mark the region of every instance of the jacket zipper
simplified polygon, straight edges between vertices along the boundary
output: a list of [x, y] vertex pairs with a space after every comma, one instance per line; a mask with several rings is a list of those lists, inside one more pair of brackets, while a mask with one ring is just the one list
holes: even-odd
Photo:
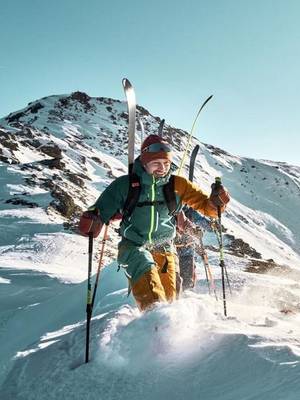
[[[148, 240], [151, 245], [152, 242], [152, 235], [155, 225], [155, 209], [153, 204], [150, 209], [150, 228], [148, 236]], [[151, 192], [151, 201], [154, 202], [155, 200], [155, 179], [153, 175], [152, 179]]]

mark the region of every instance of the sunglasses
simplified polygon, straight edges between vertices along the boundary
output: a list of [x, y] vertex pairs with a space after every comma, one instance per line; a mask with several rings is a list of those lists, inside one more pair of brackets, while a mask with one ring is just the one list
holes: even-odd
[[142, 150], [142, 153], [147, 152], [171, 152], [172, 150], [171, 146], [170, 146], [167, 144], [158, 143], [154, 143], [146, 147]]

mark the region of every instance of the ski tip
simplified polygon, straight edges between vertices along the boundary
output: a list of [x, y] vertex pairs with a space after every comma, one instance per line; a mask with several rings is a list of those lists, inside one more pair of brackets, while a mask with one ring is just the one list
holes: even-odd
[[124, 88], [129, 87], [131, 87], [132, 86], [130, 82], [127, 78], [123, 78], [122, 80], [122, 84]]
[[205, 101], [203, 104], [204, 106], [206, 104], [212, 99], [213, 95], [210, 95]]
[[198, 143], [193, 149], [191, 155], [191, 159], [196, 158], [198, 152], [200, 148], [200, 146]]

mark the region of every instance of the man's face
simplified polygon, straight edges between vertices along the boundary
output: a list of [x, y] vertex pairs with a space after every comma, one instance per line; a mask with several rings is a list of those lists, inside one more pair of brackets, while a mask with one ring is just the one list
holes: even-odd
[[151, 161], [144, 166], [147, 173], [152, 175], [156, 178], [158, 178], [163, 177], [167, 175], [170, 169], [171, 163], [172, 162], [164, 158], [162, 159], [156, 159]]

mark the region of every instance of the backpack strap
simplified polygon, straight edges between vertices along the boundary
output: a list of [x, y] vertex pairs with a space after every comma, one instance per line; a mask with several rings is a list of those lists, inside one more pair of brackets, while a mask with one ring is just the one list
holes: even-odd
[[165, 199], [166, 202], [169, 210], [169, 214], [172, 215], [176, 215], [178, 206], [176, 198], [175, 189], [175, 175], [171, 175], [169, 180], [168, 183], [163, 186], [163, 191]]
[[[139, 202], [141, 190], [140, 180], [137, 174], [131, 173], [129, 176], [129, 187], [127, 196], [122, 212], [123, 220], [130, 217], [136, 207], [150, 206], [155, 205], [159, 205], [165, 203], [162, 201], [155, 201], [153, 202], [149, 201]], [[171, 175], [169, 181], [163, 187], [163, 192], [166, 204], [169, 210], [169, 215], [176, 215], [177, 213], [178, 206], [175, 193], [175, 175]]]
[[126, 218], [130, 217], [139, 200], [141, 189], [140, 180], [137, 174], [133, 173], [129, 173], [129, 187], [127, 196], [122, 212], [123, 220]]
[[153, 206], [157, 205], [161, 205], [165, 204], [165, 201], [159, 201], [155, 200], [157, 201], [148, 201], [138, 202], [136, 205], [136, 207]]

